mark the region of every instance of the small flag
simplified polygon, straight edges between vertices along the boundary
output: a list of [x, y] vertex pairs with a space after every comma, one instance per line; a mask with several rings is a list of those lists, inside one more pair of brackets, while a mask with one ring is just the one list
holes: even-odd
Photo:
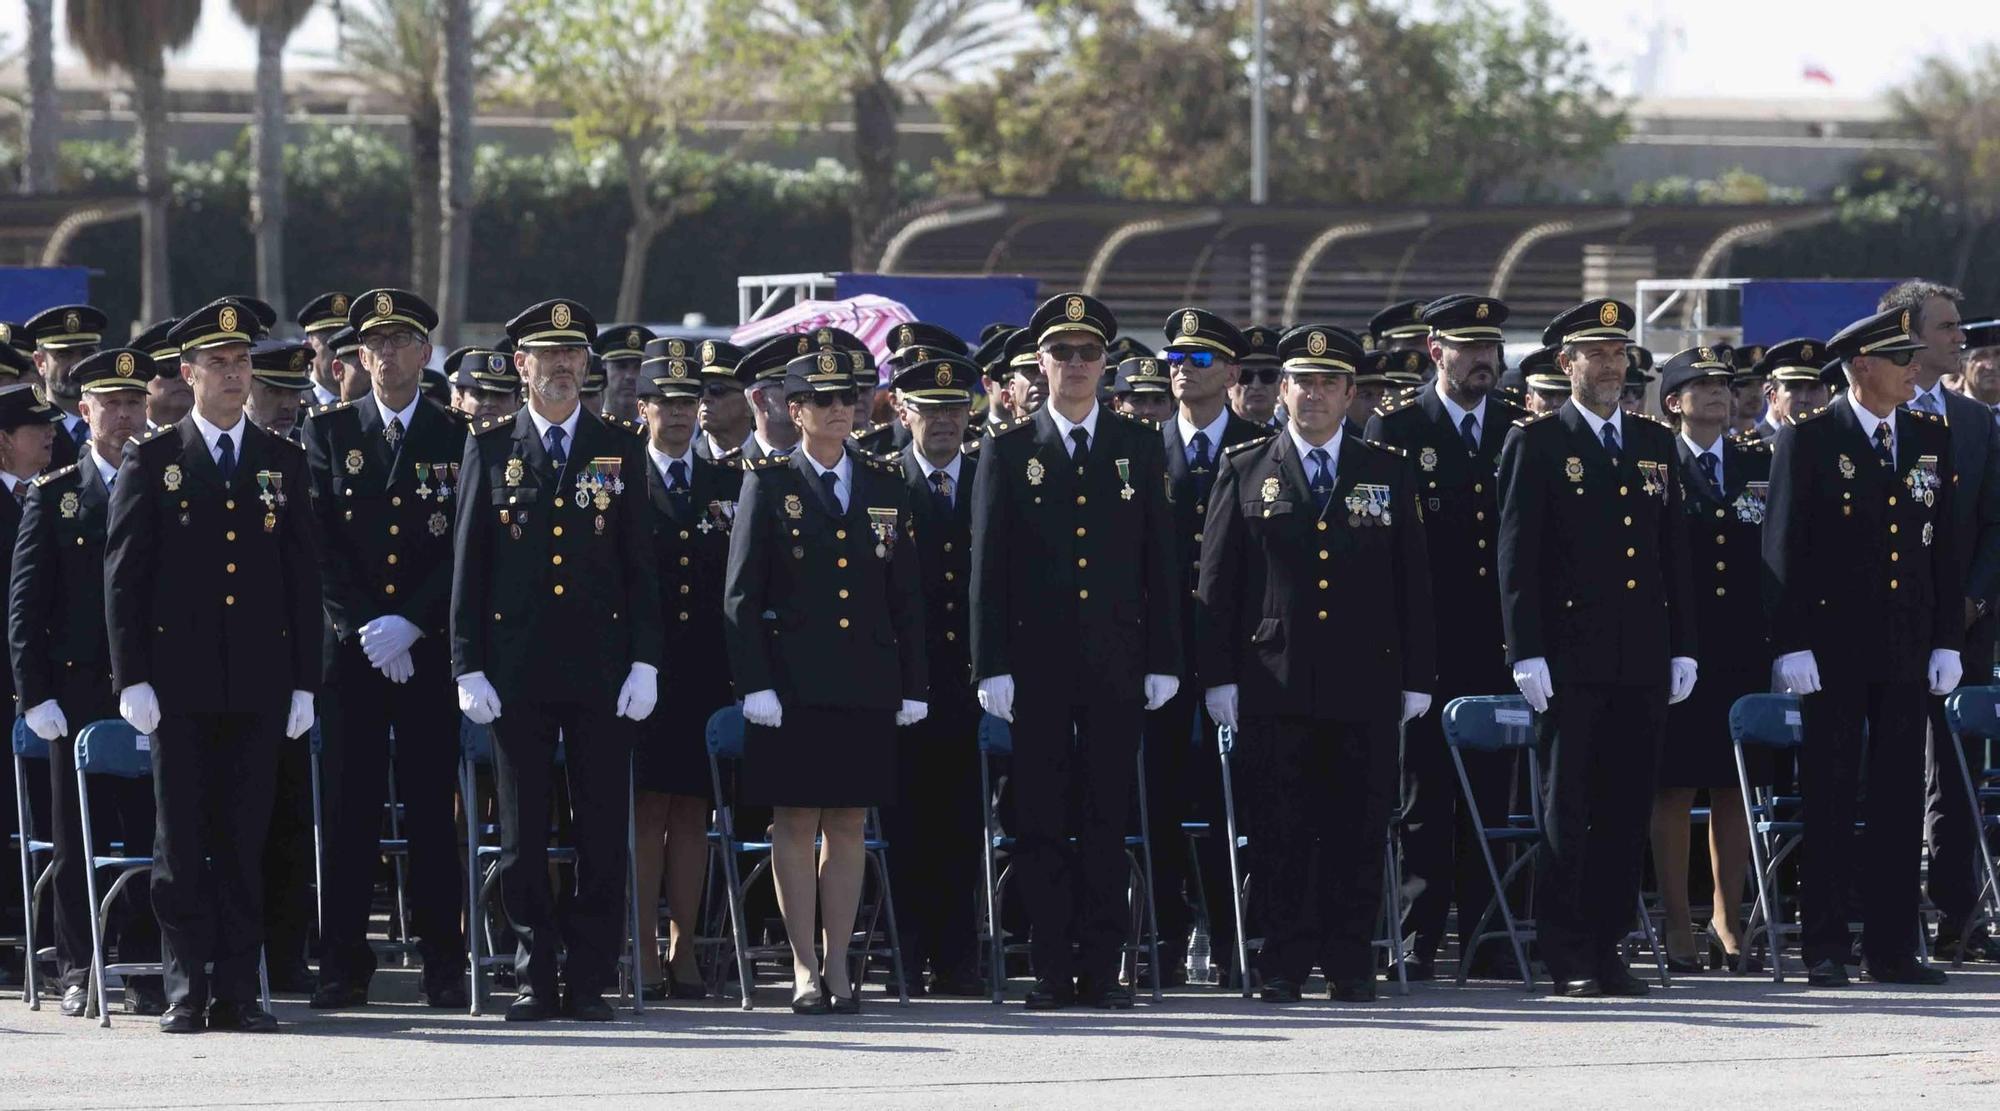
[[1807, 62], [1804, 67], [1802, 75], [1803, 80], [1828, 86], [1833, 86], [1835, 82], [1833, 77], [1827, 69], [1817, 63]]

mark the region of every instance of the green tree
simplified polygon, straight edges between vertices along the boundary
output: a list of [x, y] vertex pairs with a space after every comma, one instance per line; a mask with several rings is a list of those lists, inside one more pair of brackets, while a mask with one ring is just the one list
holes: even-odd
[[253, 179], [250, 212], [256, 243], [256, 277], [258, 296], [273, 306], [281, 320], [289, 316], [285, 295], [283, 252], [285, 212], [284, 176], [282, 167], [286, 125], [282, 54], [286, 43], [312, 8], [316, 0], [231, 0], [238, 18], [257, 32], [256, 112], [252, 138]]
[[171, 198], [166, 130], [165, 55], [190, 41], [201, 12], [200, 0], [69, 0], [65, 11], [68, 39], [94, 69], [122, 72], [133, 84], [140, 152], [138, 186], [142, 199], [141, 264], [142, 283], [141, 314], [147, 320], [160, 319], [172, 311], [169, 271], [168, 209]]
[[2000, 46], [1986, 43], [1966, 66], [1939, 55], [1920, 62], [1918, 76], [1890, 94], [1890, 104], [1902, 121], [1933, 144], [1932, 150], [1914, 160], [1956, 217], [1959, 233], [1948, 281], [1961, 286], [1966, 282], [1982, 236], [2000, 217]]

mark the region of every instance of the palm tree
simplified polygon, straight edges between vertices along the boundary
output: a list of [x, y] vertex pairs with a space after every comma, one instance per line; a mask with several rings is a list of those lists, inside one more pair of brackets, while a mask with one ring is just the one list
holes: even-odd
[[59, 114], [57, 109], [53, 61], [53, 0], [26, 0], [27, 30], [26, 63], [27, 93], [23, 124], [24, 160], [21, 190], [28, 193], [53, 192], [56, 187]]
[[188, 44], [200, 16], [201, 0], [67, 0], [66, 17], [67, 38], [95, 70], [114, 70], [125, 75], [133, 85], [140, 150], [138, 184], [142, 197], [141, 280], [141, 318], [156, 320], [171, 313], [168, 259], [168, 211], [171, 194], [168, 161], [166, 103], [164, 75], [166, 53]]
[[258, 296], [273, 306], [282, 320], [288, 316], [284, 287], [283, 236], [285, 205], [283, 150], [286, 125], [282, 54], [285, 44], [314, 5], [315, 0], [231, 0], [238, 18], [257, 31], [256, 120], [252, 138], [253, 156], [251, 218], [255, 241]]
[[445, 156], [441, 172], [442, 238], [442, 262], [436, 302], [440, 316], [440, 338], [447, 349], [458, 346], [458, 333], [467, 312], [471, 239], [474, 93], [472, 0], [444, 0], [442, 73], [443, 101], [442, 131]]

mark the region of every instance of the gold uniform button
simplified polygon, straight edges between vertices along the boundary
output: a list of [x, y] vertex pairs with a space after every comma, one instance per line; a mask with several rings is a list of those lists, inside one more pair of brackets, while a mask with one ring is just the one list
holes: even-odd
[[946, 552], [950, 552], [953, 550], [953, 546], [951, 542], [947, 541], [942, 546], [942, 550]]
[[1715, 538], [1716, 545], [1722, 545], [1726, 544], [1726, 536], [1718, 534]]
[[[950, 571], [944, 572], [944, 578], [946, 582], [955, 581], [955, 573]], [[843, 560], [843, 566], [845, 561]]]
[[1483, 484], [1479, 483], [1474, 483], [1473, 489], [1475, 493], [1483, 493]]
[[[236, 503], [234, 499], [229, 499], [225, 501], [225, 508], [231, 510], [236, 509]], [[1895, 504], [1892, 497], [1891, 504]]]
[[1726, 596], [1726, 589], [1722, 587], [1717, 587], [1715, 592], [1718, 597]]
[[1623, 517], [1623, 524], [1626, 526], [1631, 526], [1634, 520], [1629, 516]]
[[1316, 523], [1317, 530], [1322, 531], [1326, 531], [1329, 527], [1328, 523], [1322, 520]]
[[1726, 562], [1722, 561], [1716, 561], [1715, 568], [1718, 572], [1726, 570]]
[[552, 535], [559, 537], [563, 535], [563, 530], [562, 526], [558, 525], [552, 528]]
[[1088, 559], [1079, 557], [1076, 562], [1079, 569], [1087, 568], [1088, 564]]
[[838, 626], [843, 629], [846, 629], [850, 627], [850, 619], [843, 617], [838, 620]]
[[1488, 545], [1487, 539], [1481, 538], [1476, 541], [1478, 549], [1485, 549]]
[[678, 620], [685, 622], [691, 619], [688, 611], [679, 611], [678, 616]]
[[563, 563], [563, 557], [559, 553], [551, 557], [552, 565], [559, 566]]
[[839, 568], [844, 568], [848, 566], [848, 560], [844, 557], [839, 557], [836, 561], [836, 566]]
[[1636, 556], [1636, 548], [1628, 547], [1625, 554], [1628, 558], [1632, 558]]
[[1475, 518], [1478, 521], [1482, 521], [1485, 519], [1485, 515], [1483, 511], [1476, 511]]
[[1635, 580], [1630, 580], [1628, 579], [1626, 583], [1626, 588], [1629, 590], [1636, 589], [1637, 584]]
[[499, 621], [503, 620], [503, 614], [499, 612], [495, 612], [493, 616], [495, 621]]
[[1329, 580], [1321, 579], [1317, 584], [1319, 589], [1324, 590], [1329, 589], [1330, 584]]
[[683, 556], [678, 559], [678, 565], [684, 567], [690, 565], [689, 557]]
[[692, 588], [687, 584], [681, 584], [679, 587], [679, 593], [682, 595], [686, 595], [690, 593]]
[[394, 554], [391, 554], [386, 557], [387, 564], [394, 565], [398, 563], [398, 556]]
[[233, 542], [236, 538], [236, 533], [232, 530], [230, 530], [225, 533], [225, 540]]
[[1899, 533], [1899, 527], [1896, 523], [1891, 523], [1888, 530], [1892, 535]]
[[402, 503], [400, 496], [392, 496], [391, 501], [392, 507], [399, 507]]
[[1889, 583], [1889, 587], [1893, 590], [1898, 588], [1898, 581], [1892, 578]]
[[1086, 527], [1078, 526], [1075, 531], [1075, 535], [1080, 538], [1085, 537], [1087, 533]]
[[847, 533], [845, 529], [836, 530], [836, 539], [841, 540], [845, 540], [847, 537]]
[[1330, 558], [1330, 553], [1326, 550], [1320, 550], [1318, 553], [1318, 558], [1323, 561]]
[[1897, 506], [1897, 499], [1893, 494], [1887, 498], [1887, 504], [1891, 507]]
[[1715, 509], [1715, 516], [1717, 519], [1721, 519], [1725, 517], [1725, 512], [1722, 508]]
[[1318, 611], [1317, 615], [1317, 619], [1321, 621], [1328, 620], [1329, 615], [1327, 611]]
[[945, 634], [945, 639], [949, 642], [955, 642], [956, 637], [955, 635], [955, 631], [951, 631], [947, 630]]
[[1627, 495], [1629, 491], [1629, 487], [1620, 485], [1619, 490], [1619, 494], [1623, 496]]
[[1087, 498], [1083, 495], [1078, 495], [1076, 498], [1076, 504], [1080, 506], [1087, 504]]
[[1198, 543], [1202, 542], [1203, 538], [1203, 534], [1198, 532], [1193, 535], [1193, 542]]
[[690, 539], [690, 533], [686, 530], [679, 530], [679, 539], [683, 541]]
[[1900, 561], [1900, 553], [1892, 551], [1890, 554], [1890, 558], [1892, 562]]
[[1205, 514], [1206, 510], [1205, 503], [1198, 503], [1196, 506], [1196, 512], [1198, 515]]
[[394, 584], [386, 584], [384, 587], [385, 594], [392, 595], [396, 593], [396, 588]]
[[1089, 596], [1087, 589], [1079, 589], [1078, 596], [1080, 600], [1087, 600]]
[[[842, 588], [837, 591], [837, 597], [843, 600], [848, 599], [850, 595], [849, 589]], [[683, 586], [683, 592], [687, 589]]]
[[235, 605], [235, 599], [233, 595], [226, 595], [224, 600], [226, 605], [231, 606]]
[[944, 607], [947, 612], [951, 612], [955, 611], [955, 602], [947, 601]]
[[1482, 577], [1486, 577], [1488, 573], [1488, 568], [1482, 566], [1477, 569], [1478, 576]]
[[237, 565], [232, 562], [225, 565], [225, 570], [227, 573], [234, 574], [237, 570]]
[[[389, 535], [394, 536], [399, 535], [400, 529], [398, 525], [390, 525], [388, 530]], [[230, 538], [233, 539], [233, 532]]]
[[562, 596], [565, 591], [565, 587], [561, 584], [556, 584], [553, 588], [553, 594], [557, 596]]

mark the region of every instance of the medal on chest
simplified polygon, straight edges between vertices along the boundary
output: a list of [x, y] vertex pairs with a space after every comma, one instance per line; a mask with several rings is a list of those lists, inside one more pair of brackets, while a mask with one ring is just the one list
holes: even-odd
[[1349, 513], [1348, 522], [1351, 527], [1372, 527], [1387, 526], [1393, 523], [1391, 487], [1385, 484], [1357, 484], [1343, 501]]
[[589, 505], [601, 513], [609, 509], [614, 495], [622, 494], [625, 488], [622, 479], [622, 459], [615, 457], [600, 457], [590, 460], [576, 480], [576, 503], [579, 508]]
[[1749, 482], [1735, 500], [1732, 506], [1739, 521], [1746, 524], [1760, 525], [1764, 522], [1769, 488], [1769, 482]]
[[1916, 465], [1906, 472], [1905, 481], [1914, 499], [1919, 500], [1927, 507], [1934, 507], [1937, 493], [1941, 486], [1941, 477], [1938, 473], [1938, 456], [1924, 455], [1919, 457]]
[[1115, 465], [1122, 484], [1120, 495], [1123, 500], [1131, 501], [1136, 492], [1130, 482], [1130, 460], [1125, 458], [1115, 459]]
[[876, 539], [875, 553], [878, 558], [887, 558], [894, 546], [896, 537], [897, 510], [893, 507], [883, 508], [869, 507], [867, 512], [872, 532]]

